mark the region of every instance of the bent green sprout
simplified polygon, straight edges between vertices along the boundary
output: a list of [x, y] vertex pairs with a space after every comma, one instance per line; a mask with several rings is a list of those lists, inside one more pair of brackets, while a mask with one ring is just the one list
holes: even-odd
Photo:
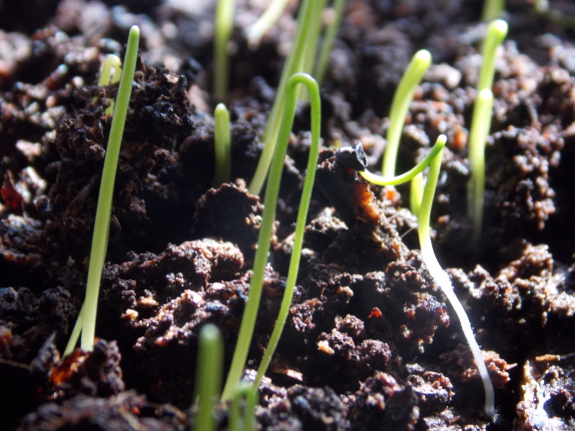
[[92, 350], [94, 342], [97, 309], [100, 283], [102, 271], [104, 265], [107, 248], [115, 180], [119, 154], [130, 97], [137, 59], [140, 32], [138, 26], [133, 26], [130, 30], [124, 64], [124, 69], [121, 77], [116, 104], [113, 115], [109, 138], [104, 163], [95, 219], [88, 274], [85, 300], [65, 351], [65, 356], [73, 350], [78, 338], [81, 332], [81, 349], [88, 351]]
[[[97, 85], [101, 87], [118, 83], [122, 74], [121, 61], [119, 57], [113, 54], [109, 54], [106, 58], [103, 65], [100, 78]], [[105, 114], [109, 115], [113, 113], [114, 107], [114, 101], [111, 99], [109, 99], [109, 107], [105, 110]]]
[[468, 216], [472, 221], [474, 228], [474, 239], [476, 244], [481, 236], [483, 213], [483, 198], [485, 186], [485, 146], [491, 123], [491, 109], [493, 98], [491, 90], [493, 84], [495, 65], [495, 57], [497, 48], [505, 39], [507, 32], [507, 23], [502, 20], [495, 20], [489, 25], [483, 48], [483, 62], [478, 81], [478, 96], [474, 105], [470, 130], [469, 155], [469, 160], [471, 175], [467, 188], [467, 200]]
[[214, 137], [215, 159], [215, 172], [213, 186], [215, 188], [219, 187], [220, 185], [229, 181], [231, 169], [231, 143], [230, 120], [229, 112], [225, 105], [220, 103], [216, 106], [214, 114], [215, 122]]
[[216, 11], [215, 22], [214, 57], [214, 75], [213, 88], [214, 98], [217, 102], [221, 102], [225, 100], [227, 96], [229, 79], [229, 59], [228, 46], [232, 33], [234, 24], [235, 4], [235, 0], [219, 0]]
[[406, 70], [394, 95], [389, 116], [389, 126], [386, 133], [387, 145], [385, 149], [382, 165], [382, 175], [386, 177], [393, 177], [395, 174], [395, 170], [400, 138], [404, 125], [407, 112], [414, 95], [417, 86], [420, 82], [431, 63], [432, 59], [431, 54], [426, 50], [421, 50], [416, 52]]
[[[480, 349], [475, 339], [469, 319], [461, 303], [455, 293], [448, 275], [441, 267], [435, 255], [430, 236], [430, 214], [438, 179], [441, 163], [442, 150], [431, 164], [424, 190], [421, 206], [418, 217], [418, 228], [421, 251], [423, 259], [431, 275], [452, 306], [459, 320], [465, 337], [472, 353], [484, 387], [485, 397], [484, 409], [488, 417], [492, 418], [494, 414], [494, 390]], [[438, 140], [442, 139], [445, 143], [445, 136], [441, 135]]]
[[216, 424], [213, 415], [214, 406], [217, 401], [221, 388], [222, 375], [223, 369], [223, 342], [221, 334], [217, 326], [210, 324], [206, 324], [201, 330], [199, 334], [198, 357], [196, 372], [196, 379], [194, 399], [198, 401], [198, 411], [192, 431], [216, 431]]
[[[229, 413], [229, 431], [250, 431], [254, 429], [254, 423], [255, 409], [258, 403], [259, 394], [257, 388], [245, 381], [241, 381], [237, 386], [232, 400], [230, 404]], [[245, 399], [244, 410], [244, 414], [243, 427], [240, 421], [240, 404], [242, 399]]]
[[312, 140], [303, 190], [298, 214], [293, 248], [285, 291], [277, 321], [258, 371], [258, 376], [254, 385], [254, 390], [258, 389], [259, 383], [268, 366], [276, 347], [288, 314], [299, 267], [305, 224], [311, 198], [311, 193], [314, 181], [320, 141], [321, 105], [318, 85], [314, 78], [307, 74], [299, 73], [289, 78], [286, 88], [286, 104], [282, 121], [267, 183], [262, 221], [258, 238], [258, 246], [254, 261], [253, 274], [250, 285], [250, 292], [243, 316], [237, 343], [229, 373], [222, 396], [223, 401], [230, 400], [243, 372], [252, 338], [263, 287], [264, 275], [268, 257], [284, 161], [296, 109], [298, 84], [304, 84], [310, 93], [311, 111], [311, 130]]

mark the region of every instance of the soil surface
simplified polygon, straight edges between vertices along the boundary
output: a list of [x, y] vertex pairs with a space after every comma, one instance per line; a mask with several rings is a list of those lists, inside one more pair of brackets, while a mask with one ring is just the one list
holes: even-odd
[[[496, 63], [493, 119], [486, 152], [487, 176], [483, 233], [477, 245], [466, 212], [467, 142], [486, 24], [479, 21], [483, 2], [450, 0], [348, 0], [322, 91], [322, 134], [323, 142], [293, 303], [278, 349], [261, 387], [256, 419], [260, 430], [344, 431], [575, 430], [575, 102], [575, 9], [570, 1], [550, 0], [548, 14], [538, 13], [529, 0], [509, 0], [505, 14], [510, 30]], [[192, 401], [199, 330], [208, 322], [218, 325], [224, 338], [226, 372], [230, 364], [248, 294], [263, 205], [247, 188], [262, 150], [261, 138], [296, 22], [298, 3], [291, 0], [282, 18], [257, 47], [249, 47], [241, 29], [260, 15], [266, 2], [238, 0], [231, 50], [230, 105], [232, 140], [232, 173], [230, 182], [214, 189], [214, 125], [211, 92], [214, 1], [4, 1], [0, 27], [0, 430], [186, 430], [194, 420]], [[440, 133], [448, 136], [432, 217], [435, 249], [468, 313], [495, 388], [497, 414], [492, 421], [483, 414], [483, 387], [457, 318], [422, 261], [407, 188], [385, 189], [368, 184], [346, 164], [337, 149], [362, 143], [370, 170], [379, 171], [393, 93], [413, 53], [425, 47], [433, 54], [433, 64], [416, 93], [403, 132], [397, 171], [404, 172], [426, 155]], [[142, 39], [117, 175], [108, 252], [103, 273], [94, 351], [61, 356], [83, 301], [96, 204], [111, 119], [104, 111], [118, 87], [96, 87], [104, 55], [122, 54], [130, 25], [141, 26]], [[245, 377], [252, 380], [274, 325], [284, 289], [309, 148], [309, 106], [300, 104], [284, 168], [269, 264]], [[218, 430], [229, 429], [227, 408], [218, 407]]]

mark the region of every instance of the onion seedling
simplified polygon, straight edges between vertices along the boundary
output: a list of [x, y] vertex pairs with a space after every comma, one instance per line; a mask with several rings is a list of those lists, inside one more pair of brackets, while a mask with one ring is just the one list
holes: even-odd
[[474, 229], [474, 239], [477, 244], [481, 234], [483, 215], [483, 203], [485, 184], [485, 146], [491, 123], [491, 113], [493, 98], [491, 90], [493, 83], [495, 64], [495, 56], [497, 48], [505, 39], [507, 32], [507, 23], [502, 20], [495, 20], [489, 25], [483, 48], [483, 61], [478, 80], [478, 95], [474, 105], [470, 130], [469, 153], [469, 161], [471, 176], [467, 188], [467, 202], [468, 216], [472, 221]]
[[229, 111], [223, 103], [219, 103], [215, 108], [214, 117], [215, 121], [214, 138], [215, 160], [215, 172], [213, 184], [214, 189], [218, 187], [222, 184], [228, 182], [230, 178], [231, 168], [231, 143], [230, 120]]
[[228, 46], [233, 30], [234, 24], [235, 4], [235, 0], [219, 0], [217, 6], [215, 18], [214, 58], [214, 72], [213, 88], [214, 98], [218, 103], [223, 101], [227, 98], [229, 79], [229, 59]]
[[[106, 58], [103, 65], [100, 78], [97, 85], [101, 87], [118, 83], [122, 74], [121, 61], [119, 57], [113, 54], [109, 54]], [[109, 115], [113, 113], [114, 107], [114, 101], [111, 99], [109, 99], [109, 107], [105, 110], [105, 114]]]
[[446, 142], [446, 135], [440, 135], [431, 151], [416, 167], [401, 175], [394, 177], [383, 177], [372, 174], [366, 171], [359, 172], [365, 179], [379, 185], [397, 185], [411, 180], [429, 165], [430, 169], [424, 189], [418, 216], [418, 226], [420, 245], [423, 259], [432, 277], [452, 306], [461, 324], [463, 332], [475, 360], [485, 390], [485, 413], [491, 418], [494, 413], [494, 393], [492, 384], [480, 350], [473, 333], [469, 319], [463, 307], [454, 292], [450, 279], [438, 262], [434, 253], [430, 237], [430, 216], [442, 158], [443, 149]]
[[258, 245], [254, 260], [253, 275], [251, 280], [248, 300], [243, 314], [237, 343], [229, 372], [222, 396], [223, 401], [230, 400], [243, 372], [254, 329], [263, 287], [265, 268], [267, 263], [284, 161], [296, 109], [298, 84], [304, 84], [310, 93], [311, 111], [311, 133], [312, 137], [306, 175], [297, 218], [296, 230], [286, 286], [278, 318], [267, 348], [259, 368], [254, 388], [257, 392], [259, 383], [268, 366], [286, 321], [298, 272], [304, 232], [315, 175], [320, 139], [321, 109], [319, 90], [317, 83], [309, 74], [298, 73], [289, 78], [286, 88], [286, 103], [278, 137], [278, 144], [275, 149], [267, 183], [262, 220], [258, 238]]
[[[229, 413], [229, 423], [228, 427], [229, 431], [250, 431], [254, 429], [255, 410], [258, 403], [258, 388], [245, 381], [241, 381], [237, 386], [232, 400], [230, 404]], [[243, 398], [245, 400], [244, 409], [244, 417], [243, 424], [240, 423], [240, 404]]]
[[[430, 216], [441, 164], [442, 150], [431, 163], [418, 217], [418, 231], [422, 256], [425, 263], [431, 275], [452, 306], [460, 322], [465, 337], [472, 353], [484, 387], [485, 397], [484, 410], [488, 417], [492, 418], [494, 414], [494, 390], [480, 349], [475, 339], [469, 319], [461, 303], [454, 292], [453, 287], [448, 275], [441, 267], [435, 255], [430, 236]], [[438, 140], [442, 139], [445, 143], [445, 136], [441, 135]]]
[[432, 59], [431, 54], [426, 50], [421, 50], [416, 52], [406, 70], [394, 95], [389, 116], [389, 125], [386, 135], [387, 143], [382, 164], [382, 175], [386, 177], [393, 177], [395, 174], [395, 169], [400, 139], [408, 109], [414, 96], [415, 90], [431, 63]]
[[198, 411], [192, 431], [216, 431], [216, 424], [213, 415], [213, 408], [220, 394], [223, 368], [223, 342], [221, 334], [217, 326], [210, 324], [206, 324], [201, 330], [199, 334], [198, 358], [196, 370], [196, 378], [194, 400], [198, 401]]
[[122, 73], [107, 146], [98, 199], [90, 257], [85, 300], [65, 351], [65, 355], [71, 353], [81, 332], [81, 348], [86, 351], [91, 351], [94, 343], [96, 319], [100, 282], [107, 249], [115, 180], [120, 148], [124, 129], [136, 65], [140, 33], [138, 26], [131, 26], [124, 62], [124, 69]]
[[309, 42], [312, 30], [314, 27], [313, 23], [319, 19], [314, 3], [315, 0], [304, 0], [302, 4], [298, 16], [297, 27], [291, 50], [285, 62], [279, 84], [276, 92], [276, 96], [269, 115], [263, 138], [264, 147], [261, 155], [253, 178], [249, 186], [249, 192], [255, 195], [259, 195], [266, 179], [272, 158], [274, 154], [274, 150], [278, 136], [285, 103], [287, 81], [294, 74], [305, 70], [305, 60], [309, 49], [315, 49], [315, 46], [312, 47]]

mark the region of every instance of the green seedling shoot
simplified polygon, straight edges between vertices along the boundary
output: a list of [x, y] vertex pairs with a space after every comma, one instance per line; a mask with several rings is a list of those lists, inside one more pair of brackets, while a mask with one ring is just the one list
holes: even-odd
[[[119, 57], [113, 54], [109, 54], [106, 58], [103, 65], [100, 78], [98, 84], [101, 87], [118, 83], [122, 74], [121, 61]], [[114, 101], [111, 99], [109, 99], [109, 107], [105, 110], [105, 114], [109, 115], [113, 113], [114, 107]]]
[[317, 63], [314, 75], [320, 87], [323, 81], [329, 61], [329, 57], [333, 48], [333, 46], [341, 21], [346, 2], [345, 0], [335, 0], [333, 4], [333, 15], [330, 22], [327, 27], [318, 62]]
[[406, 70], [394, 95], [389, 116], [389, 126], [386, 134], [387, 144], [385, 149], [382, 167], [382, 175], [385, 177], [393, 177], [395, 174], [396, 163], [400, 139], [408, 109], [413, 99], [416, 88], [420, 82], [431, 63], [432, 59], [431, 54], [426, 50], [421, 50], [416, 52]]
[[314, 27], [313, 23], [318, 19], [316, 8], [314, 8], [314, 0], [304, 0], [301, 6], [298, 16], [296, 33], [293, 41], [291, 50], [285, 62], [273, 105], [271, 110], [263, 137], [264, 148], [261, 155], [253, 178], [249, 186], [249, 192], [255, 195], [259, 195], [267, 176], [277, 140], [285, 103], [287, 81], [293, 75], [299, 72], [303, 72], [308, 49], [315, 49], [315, 46], [311, 47], [309, 41], [311, 32]]
[[225, 101], [228, 92], [229, 78], [229, 61], [228, 45], [232, 35], [234, 24], [235, 4], [235, 0], [219, 0], [217, 6], [215, 18], [214, 58], [214, 69], [213, 92], [215, 101], [220, 102]]
[[410, 209], [413, 215], [418, 216], [420, 210], [421, 202], [423, 196], [424, 184], [423, 179], [423, 175], [420, 173], [411, 180], [410, 185]]
[[194, 399], [198, 401], [198, 411], [191, 431], [216, 431], [216, 423], [213, 416], [213, 410], [220, 393], [223, 368], [223, 342], [221, 334], [217, 326], [210, 324], [206, 324], [201, 330], [199, 335], [198, 358], [196, 372], [196, 379]]
[[494, 75], [496, 50], [506, 37], [507, 31], [507, 23], [502, 20], [495, 20], [489, 25], [483, 48], [483, 62], [480, 72], [478, 83], [478, 95], [473, 108], [472, 121], [470, 129], [469, 152], [469, 160], [471, 176], [467, 189], [467, 200], [468, 216], [471, 220], [474, 228], [474, 239], [477, 244], [481, 234], [483, 215], [483, 200], [485, 185], [485, 146], [491, 123], [491, 113], [493, 98], [491, 91]]
[[213, 187], [216, 188], [222, 184], [228, 182], [230, 178], [231, 168], [231, 143], [230, 120], [229, 112], [225, 105], [221, 103], [216, 106], [214, 114], [215, 122], [214, 138], [215, 158], [215, 174], [213, 183]]
[[[255, 421], [255, 410], [258, 403], [259, 394], [257, 388], [242, 380], [238, 385], [235, 391], [234, 396], [230, 404], [229, 415], [229, 431], [251, 431], [254, 429]], [[243, 423], [242, 423], [241, 418], [240, 405], [242, 400], [245, 400]]]
[[[488, 417], [492, 418], [494, 414], [494, 390], [480, 349], [475, 339], [469, 319], [462, 305], [456, 295], [448, 275], [441, 267], [435, 255], [430, 236], [430, 216], [441, 164], [442, 150], [432, 161], [425, 186], [418, 218], [418, 230], [421, 250], [423, 259], [431, 275], [452, 306], [460, 322], [465, 337], [472, 353], [484, 387], [485, 397], [484, 410]], [[437, 139], [445, 142], [446, 136], [442, 135]]]
[[257, 391], [261, 378], [265, 372], [277, 345], [287, 317], [298, 272], [304, 232], [315, 174], [320, 142], [321, 103], [317, 83], [309, 74], [299, 73], [289, 78], [286, 90], [287, 97], [283, 118], [266, 188], [263, 216], [258, 238], [258, 246], [254, 260], [253, 275], [251, 280], [249, 296], [242, 319], [237, 343], [222, 397], [223, 401], [230, 400], [243, 372], [252, 338], [263, 287], [265, 268], [267, 263], [284, 161], [296, 109], [298, 84], [304, 84], [310, 93], [311, 111], [311, 129], [312, 140], [307, 168], [307, 172], [298, 213], [294, 243], [285, 291], [278, 318], [267, 348], [258, 370], [258, 375], [253, 387]]
[[440, 135], [430, 153], [415, 167], [404, 174], [394, 177], [383, 177], [372, 174], [366, 171], [359, 172], [366, 180], [379, 185], [397, 185], [411, 180], [429, 165], [430, 169], [424, 189], [418, 216], [418, 225], [420, 244], [423, 259], [432, 277], [452, 306], [461, 324], [464, 335], [469, 345], [477, 366], [483, 383], [485, 394], [485, 412], [491, 418], [494, 413], [494, 393], [492, 384], [480, 350], [473, 333], [469, 319], [463, 307], [455, 294], [450, 280], [448, 276], [438, 263], [434, 253], [430, 237], [430, 215], [439, 173], [443, 151], [446, 141], [445, 135]]
[[244, 30], [244, 32], [248, 40], [250, 47], [255, 48], [259, 45], [261, 38], [270, 30], [280, 17], [288, 2], [288, 0], [272, 0], [268, 7], [260, 17], [253, 23]]
[[482, 14], [481, 16], [481, 20], [487, 22], [495, 19], [501, 16], [501, 15], [505, 9], [505, 0], [485, 0], [483, 4]]
[[65, 355], [70, 353], [74, 348], [81, 332], [81, 349], [91, 351], [94, 343], [96, 319], [100, 282], [107, 249], [114, 187], [119, 154], [125, 124], [137, 59], [140, 31], [137, 26], [133, 26], [130, 30], [124, 64], [124, 68], [120, 81], [104, 163], [95, 219], [94, 230], [91, 249], [85, 300], [65, 351]]
[[473, 234], [473, 240], [477, 244], [480, 238], [482, 229], [485, 182], [485, 145], [491, 120], [491, 114], [493, 102], [493, 95], [490, 89], [484, 89], [479, 93], [475, 102], [469, 139], [469, 163], [471, 175], [467, 188], [468, 214], [472, 221], [474, 229]]

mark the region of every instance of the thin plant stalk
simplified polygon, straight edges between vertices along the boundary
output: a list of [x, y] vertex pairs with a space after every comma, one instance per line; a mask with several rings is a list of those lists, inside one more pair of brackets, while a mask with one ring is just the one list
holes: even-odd
[[323, 11], [327, 4], [327, 0], [316, 0], [313, 2], [314, 6], [312, 26], [309, 32], [309, 35], [306, 42], [308, 46], [305, 61], [303, 72], [312, 75], [318, 52], [315, 48], [319, 46], [319, 41], [322, 29], [323, 22], [322, 17]]
[[[88, 272], [85, 300], [76, 324], [80, 329], [74, 328], [72, 334], [77, 336], [81, 333], [81, 348], [86, 351], [91, 351], [94, 343], [97, 308], [101, 276], [107, 250], [109, 230], [116, 173], [123, 133], [137, 60], [140, 31], [137, 26], [132, 26], [129, 34], [123, 72], [121, 78], [111, 126], [104, 164], [97, 206]], [[72, 351], [78, 339], [71, 338], [66, 349], [68, 353]]]
[[[229, 414], [229, 431], [251, 431], [254, 429], [255, 409], [258, 403], [259, 394], [257, 390], [253, 390], [253, 385], [252, 385], [245, 381], [241, 381], [237, 387], [230, 405]], [[245, 400], [244, 409], [244, 414], [243, 425], [241, 422], [240, 403], [243, 398]]]
[[331, 21], [330, 21], [326, 30], [324, 39], [314, 75], [320, 86], [322, 85], [329, 62], [329, 58], [332, 51], [337, 32], [340, 26], [346, 2], [346, 0], [335, 0], [333, 6], [333, 15]]
[[[485, 413], [491, 418], [494, 414], [494, 390], [480, 349], [475, 339], [469, 319], [462, 305], [456, 295], [448, 275], [441, 267], [435, 255], [430, 236], [430, 216], [441, 164], [442, 150], [432, 161], [425, 186], [418, 218], [418, 230], [422, 256], [430, 274], [452, 306], [460, 322], [465, 337], [472, 353], [484, 387], [485, 397]], [[437, 139], [445, 141], [446, 137], [442, 135]]]
[[296, 86], [303, 83], [307, 88], [310, 96], [311, 108], [311, 115], [312, 141], [308, 158], [307, 171], [298, 212], [292, 250], [284, 294], [275, 326], [258, 369], [257, 377], [254, 382], [254, 389], [257, 389], [270, 363], [276, 349], [288, 316], [298, 275], [307, 216], [310, 204], [317, 164], [320, 142], [321, 102], [318, 84], [309, 74], [295, 74], [288, 82], [286, 107], [279, 138], [279, 145], [287, 146], [292, 125], [295, 114], [297, 100], [296, 95]]
[[386, 177], [374, 174], [367, 170], [359, 171], [359, 174], [368, 181], [374, 184], [382, 186], [392, 186], [402, 184], [413, 179], [425, 169], [443, 149], [445, 145], [445, 141], [438, 139], [430, 151], [415, 167], [401, 175]]
[[222, 184], [228, 182], [230, 178], [231, 168], [231, 143], [230, 120], [229, 111], [223, 103], [219, 103], [216, 107], [214, 112], [215, 124], [214, 137], [215, 159], [215, 174], [213, 183], [213, 187], [216, 188]]
[[253, 23], [244, 30], [250, 47], [255, 48], [259, 45], [261, 38], [270, 30], [280, 17], [288, 2], [288, 0], [272, 0], [271, 2], [262, 15]]
[[[299, 73], [291, 77], [286, 88], [287, 102], [279, 133], [278, 145], [274, 152], [264, 200], [264, 209], [258, 239], [258, 246], [254, 260], [253, 275], [251, 280], [248, 300], [243, 315], [237, 342], [232, 362], [222, 396], [223, 401], [230, 400], [243, 372], [252, 338], [263, 288], [264, 276], [268, 258], [284, 161], [295, 111], [297, 84], [302, 83], [306, 85], [311, 93], [312, 113], [312, 140], [307, 173], [298, 216], [298, 227], [301, 231], [305, 225], [305, 220], [315, 172], [315, 161], [311, 167], [311, 161], [317, 158], [317, 153], [319, 149], [320, 125], [321, 115], [320, 110], [319, 91], [314, 79], [307, 74]], [[299, 255], [301, 251], [301, 243], [296, 250], [296, 241], [294, 241], [294, 249], [292, 253], [292, 259], [293, 265], [299, 265]], [[280, 331], [283, 325], [278, 318], [274, 332]], [[290, 274], [295, 270], [297, 276], [297, 266], [293, 267], [290, 261]], [[295, 277], [293, 273], [289, 281], [295, 283]], [[275, 348], [268, 348], [270, 357]]]
[[477, 244], [480, 238], [482, 230], [485, 183], [485, 146], [491, 122], [491, 116], [493, 101], [493, 96], [492, 91], [488, 89], [484, 89], [479, 94], [474, 105], [472, 120], [472, 125], [469, 138], [469, 160], [471, 176], [468, 183], [467, 194], [468, 216], [471, 218], [474, 229], [473, 234], [473, 240]]
[[489, 24], [484, 42], [482, 53], [483, 60], [479, 76], [477, 89], [478, 93], [485, 89], [492, 89], [495, 68], [496, 50], [506, 37], [508, 29], [507, 23], [503, 20], [498, 19]]
[[389, 116], [389, 125], [386, 135], [387, 143], [382, 164], [382, 174], [386, 177], [393, 177], [395, 174], [396, 163], [400, 139], [408, 109], [413, 99], [416, 88], [420, 82], [431, 63], [432, 59], [431, 54], [426, 50], [421, 50], [416, 52], [406, 70], [394, 95]]
[[[119, 57], [113, 54], [109, 54], [104, 61], [100, 77], [98, 84], [100, 87], [118, 83], [122, 74], [121, 61]], [[105, 114], [109, 115], [113, 113], [114, 107], [114, 102], [111, 98], [109, 101], [110, 103], [108, 107], [105, 111]]]
[[505, 0], [484, 0], [481, 18], [482, 21], [490, 21], [495, 19], [499, 17], [505, 9]]
[[210, 324], [206, 324], [201, 330], [199, 336], [198, 359], [196, 371], [196, 379], [194, 400], [198, 400], [198, 411], [192, 431], [216, 431], [216, 423], [213, 416], [213, 410], [219, 396], [221, 386], [223, 367], [223, 342], [221, 334], [217, 326]]
[[215, 101], [220, 102], [224, 101], [227, 97], [229, 82], [229, 64], [230, 62], [228, 50], [228, 45], [232, 35], [234, 25], [235, 5], [235, 0], [219, 0], [217, 6], [215, 18], [214, 58], [214, 71], [213, 92]]
[[274, 148], [277, 140], [285, 103], [285, 89], [289, 78], [294, 74], [303, 71], [307, 49], [311, 49], [308, 44], [308, 40], [314, 17], [314, 0], [303, 0], [298, 17], [298, 23], [291, 50], [285, 62], [273, 105], [269, 115], [263, 138], [264, 147], [261, 155], [253, 178], [248, 188], [250, 193], [255, 195], [259, 195], [267, 176], [270, 165], [274, 152]]
[[419, 173], [411, 180], [410, 185], [410, 209], [413, 215], [418, 216], [420, 209], [424, 186], [423, 177], [422, 173]]

